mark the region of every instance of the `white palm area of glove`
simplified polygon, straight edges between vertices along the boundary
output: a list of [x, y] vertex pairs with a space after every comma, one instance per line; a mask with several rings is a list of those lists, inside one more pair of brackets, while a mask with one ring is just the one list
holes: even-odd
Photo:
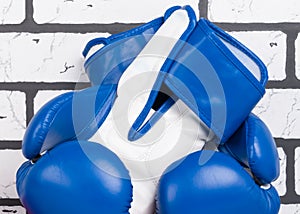
[[131, 178], [131, 182], [133, 186], [133, 199], [131, 206], [130, 213], [143, 213], [148, 214], [154, 211], [156, 187], [160, 176], [169, 165], [178, 159], [194, 151], [201, 149], [208, 136], [208, 131], [200, 125], [199, 119], [180, 101], [176, 102], [150, 131], [145, 136], [134, 142], [127, 141], [126, 127], [128, 131], [130, 129], [128, 121], [132, 121], [132, 116], [143, 102], [142, 97], [138, 97], [132, 104], [127, 118], [126, 110], [119, 111], [126, 114], [117, 116], [115, 109], [124, 107], [117, 100], [110, 114], [97, 133], [93, 136], [91, 140], [102, 144], [118, 155], [129, 171]]
[[[135, 141], [128, 141], [128, 133], [131, 126], [142, 110], [146, 103], [161, 68], [176, 43], [188, 27], [189, 23], [189, 17], [185, 10], [179, 10], [174, 12], [160, 28], [147, 44], [140, 54], [134, 60], [123, 74], [119, 82], [118, 89], [118, 96], [109, 115], [96, 134], [90, 140], [102, 144], [118, 155], [129, 171], [133, 188], [133, 198], [129, 212], [132, 214], [150, 214], [154, 212], [156, 191], [158, 180], [166, 168], [175, 161], [195, 151], [201, 150], [205, 143], [212, 142], [215, 136], [199, 118], [180, 100], [175, 103], [152, 128], [152, 129], [141, 138]], [[227, 46], [249, 69], [258, 80], [260, 72], [256, 64], [243, 53], [228, 43], [224, 42]], [[154, 112], [154, 110], [148, 114], [148, 119]], [[96, 49], [88, 53], [91, 56]]]

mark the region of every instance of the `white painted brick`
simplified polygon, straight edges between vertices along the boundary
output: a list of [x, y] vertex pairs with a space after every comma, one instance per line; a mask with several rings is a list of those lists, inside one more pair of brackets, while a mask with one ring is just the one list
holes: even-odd
[[[0, 35], [0, 81], [8, 82], [23, 81], [52, 82], [63, 82], [67, 81], [71, 82], [84, 81], [88, 81], [87, 77], [84, 73], [82, 51], [89, 40], [98, 37], [110, 35], [106, 33], [79, 34], [65, 33], [49, 33], [41, 34], [19, 33], [4, 33]], [[66, 71], [66, 66], [70, 68]]]
[[25, 0], [1, 0], [0, 3], [0, 24], [18, 24], [22, 22], [25, 18]]
[[296, 57], [295, 55], [296, 69], [296, 75], [299, 80], [300, 78], [300, 33], [299, 33], [296, 40], [295, 44], [296, 52], [295, 50]]
[[277, 31], [254, 31], [252, 32], [230, 32], [230, 34], [241, 42], [256, 54], [264, 63], [268, 69], [269, 80], [282, 80], [286, 78], [285, 70], [286, 58], [286, 36], [283, 32]]
[[50, 1], [44, 0], [33, 0], [34, 6], [34, 19], [38, 24], [47, 23], [113, 23], [117, 22], [126, 23], [132, 23], [147, 22], [155, 18], [162, 16], [167, 9], [176, 5], [191, 5], [194, 9], [198, 16], [198, 0], [188, 0], [184, 1], [178, 0], [163, 0], [165, 1], [157, 0], [146, 1], [136, 0], [112, 0], [108, 1], [104, 0], [54, 0]]
[[42, 106], [55, 97], [60, 95], [61, 94], [68, 92], [69, 91], [64, 90], [61, 90], [57, 91], [39, 91], [34, 99], [34, 113], [36, 113]]
[[1, 214], [12, 214], [10, 213], [17, 214], [26, 214], [26, 210], [23, 207], [19, 206], [1, 206], [0, 209]]
[[295, 149], [295, 184], [296, 188], [295, 189], [297, 194], [300, 195], [300, 147], [299, 147]]
[[259, 116], [269, 127], [274, 137], [293, 138], [299, 138], [300, 136], [300, 89], [267, 89], [266, 93], [262, 99], [255, 108], [253, 112]]
[[280, 196], [282, 196], [286, 194], [286, 164], [287, 162], [286, 157], [287, 157], [282, 148], [278, 148], [278, 152], [280, 160], [280, 174], [277, 180], [272, 183], [278, 192]]
[[209, 0], [209, 5], [208, 16], [210, 20], [218, 22], [240, 22], [244, 23], [253, 22], [264, 22], [268, 23], [289, 22], [300, 22], [300, 0], [287, 0], [283, 1], [279, 0], [250, 0], [252, 1], [244, 0]]
[[298, 204], [282, 204], [280, 208], [279, 214], [299, 214], [300, 210], [300, 205]]
[[21, 150], [0, 150], [0, 172], [1, 176], [0, 181], [0, 198], [18, 198], [18, 196], [16, 190], [16, 173], [18, 169], [25, 160], [25, 159], [22, 154]]
[[0, 91], [0, 101], [1, 99], [0, 106], [0, 140], [18, 140], [22, 139], [25, 130], [26, 124], [26, 113], [25, 98], [25, 94], [20, 92]]

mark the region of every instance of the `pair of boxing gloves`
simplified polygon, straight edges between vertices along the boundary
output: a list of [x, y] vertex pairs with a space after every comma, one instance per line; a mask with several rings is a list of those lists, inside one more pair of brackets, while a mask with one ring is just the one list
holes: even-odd
[[17, 173], [17, 190], [21, 201], [29, 214], [78, 213], [110, 213], [114, 214], [129, 213], [145, 214], [152, 213], [211, 213], [249, 213], [274, 214], [279, 212], [280, 201], [277, 191], [270, 183], [278, 177], [279, 171], [278, 155], [274, 141], [266, 125], [256, 116], [251, 111], [264, 94], [267, 80], [267, 71], [260, 59], [244, 46], [221, 29], [204, 19], [197, 21], [193, 10], [188, 6], [182, 7], [176, 6], [167, 10], [164, 16], [131, 30], [105, 38], [97, 38], [88, 43], [83, 53], [86, 58], [85, 68], [91, 82], [92, 86], [86, 89], [63, 94], [51, 100], [40, 109], [32, 119], [26, 131], [23, 141], [22, 150], [25, 157], [30, 159], [22, 165]]

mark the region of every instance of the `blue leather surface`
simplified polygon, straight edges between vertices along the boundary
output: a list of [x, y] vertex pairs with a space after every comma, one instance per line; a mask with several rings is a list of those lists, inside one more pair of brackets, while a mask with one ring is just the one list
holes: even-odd
[[181, 213], [196, 214], [202, 213], [209, 214], [274, 214], [278, 213], [280, 205], [280, 199], [274, 187], [265, 190], [259, 187], [248, 173], [242, 168], [238, 162], [226, 154], [218, 152], [214, 153], [210, 160], [203, 165], [199, 165], [199, 157], [208, 151], [204, 150], [189, 155], [189, 156], [176, 162], [169, 167], [161, 179], [159, 184], [158, 197], [158, 204], [157, 213], [162, 214], [183, 214]]
[[[26, 131], [23, 141], [22, 150], [25, 157], [29, 159], [33, 159], [41, 153], [49, 149], [62, 142], [75, 139], [81, 140], [85, 140], [92, 136], [99, 128], [107, 116], [116, 97], [116, 90], [119, 79], [128, 66], [162, 23], [163, 18], [158, 18], [142, 26], [121, 34], [114, 35], [108, 38], [101, 38], [98, 40], [108, 45], [92, 55], [85, 63], [86, 72], [89, 74], [93, 87], [80, 91], [67, 93], [57, 97], [50, 101], [39, 110], [32, 119]], [[148, 124], [152, 124], [159, 119], [162, 115], [174, 102], [171, 99], [170, 102], [166, 102]], [[165, 18], [169, 17], [171, 12], [182, 7], [172, 7], [166, 13]], [[144, 132], [149, 130], [152, 126], [145, 126]], [[87, 45], [87, 50], [92, 46]], [[99, 41], [93, 41], [92, 44]], [[134, 57], [130, 56], [132, 53]], [[115, 64], [121, 62], [121, 64]]]
[[[164, 84], [172, 90], [174, 100], [179, 99], [183, 100], [219, 138], [221, 145], [232, 135], [246, 118], [253, 108], [265, 93], [264, 88], [268, 78], [266, 68], [259, 58], [244, 46], [221, 29], [204, 19], [200, 19], [195, 28], [192, 12], [189, 11], [191, 22], [189, 29], [177, 43], [173, 52], [166, 61], [162, 68], [162, 72], [159, 76], [147, 103], [140, 115], [135, 121], [129, 134], [129, 140], [135, 140], [144, 135], [147, 130], [140, 127], [144, 121], [154, 102], [157, 97], [157, 91]], [[138, 54], [151, 37], [148, 32], [154, 33], [162, 23], [162, 19], [158, 19], [146, 24], [142, 27], [111, 37], [113, 38], [118, 37], [117, 42], [113, 39], [104, 47], [87, 60], [85, 67], [90, 79], [93, 84], [97, 84], [109, 82], [116, 83], [127, 67]], [[244, 53], [259, 67], [261, 74], [261, 79], [259, 82], [251, 73], [226, 46], [221, 40], [220, 37]], [[187, 7], [183, 9], [191, 10]]]
[[[105, 38], [97, 38], [89, 42], [84, 51], [84, 55], [86, 55], [90, 48], [94, 45], [101, 43], [105, 45], [104, 47], [100, 49], [87, 59], [84, 66], [92, 85], [107, 84], [117, 84], [122, 74], [141, 51], [149, 40], [151, 39], [153, 35], [170, 15], [175, 11], [181, 9], [186, 10], [190, 19], [189, 25], [185, 33], [181, 36], [181, 40], [185, 41], [196, 25], [196, 16], [193, 10], [190, 6], [174, 6], [167, 10], [163, 16], [141, 26], [128, 31]], [[157, 88], [154, 87], [152, 92], [144, 109], [134, 123], [128, 134], [128, 139], [133, 141], [138, 139], [148, 132], [161, 116], [174, 104], [178, 97], [173, 97], [173, 99], [169, 99], [164, 103], [160, 107], [147, 122], [143, 123], [155, 101], [165, 75], [161, 72], [156, 83]], [[183, 45], [180, 41], [170, 55], [175, 57]]]
[[[137, 140], [150, 130], [150, 126], [153, 126], [157, 120], [152, 119], [157, 116], [157, 113], [161, 117], [178, 99], [177, 94], [174, 96], [168, 100], [164, 103], [162, 105], [164, 112], [159, 111], [160, 109], [153, 114], [148, 121], [145, 121], [151, 109], [154, 104], [160, 90], [165, 80], [166, 75], [169, 71], [169, 67], [171, 67], [173, 61], [181, 50], [191, 33], [194, 29], [196, 25], [196, 16], [193, 10], [190, 6], [185, 6], [183, 7], [178, 7], [172, 8], [167, 11], [165, 16], [168, 17], [170, 13], [175, 11], [175, 9], [181, 9], [186, 10], [189, 18], [189, 23], [186, 30], [183, 33], [172, 50], [167, 59], [164, 63], [162, 67], [155, 83], [150, 94], [146, 104], [142, 111], [136, 119], [133, 124], [130, 130], [128, 135], [128, 139], [133, 141]], [[159, 50], [157, 54], [154, 49], [152, 55], [156, 56], [160, 56]], [[143, 124], [148, 125], [148, 129], [143, 126]], [[171, 103], [170, 99], [173, 101]]]
[[29, 213], [36, 214], [61, 214], [110, 213], [122, 214], [128, 213], [132, 199], [132, 186], [129, 178], [129, 174], [125, 167], [118, 157], [100, 144], [84, 141], [71, 141], [58, 145], [44, 155], [35, 163], [25, 162], [17, 172], [17, 190], [23, 204]]
[[218, 148], [223, 152], [228, 153], [249, 168], [258, 181], [263, 184], [267, 184], [277, 179], [280, 173], [279, 160], [278, 154], [275, 142], [269, 130], [265, 124], [258, 117], [253, 114], [250, 114], [246, 121], [242, 125], [232, 137], [223, 145]]
[[115, 99], [116, 93], [116, 85], [101, 85], [74, 92], [63, 94], [53, 99], [43, 106], [35, 115], [30, 122], [26, 130], [23, 140], [22, 150], [25, 157], [29, 159], [33, 159], [42, 152], [52, 148], [56, 145], [63, 142], [74, 139], [78, 139], [85, 140], [91, 137], [98, 129], [105, 119], [108, 114]]
[[[205, 19], [201, 19], [182, 50], [170, 68], [166, 77], [165, 83], [173, 92], [177, 96], [187, 104], [220, 139], [220, 143], [224, 143], [236, 130], [246, 118], [265, 92], [264, 86], [267, 80], [267, 74], [266, 69], [262, 62], [249, 50], [222, 30]], [[249, 56], [260, 68], [262, 78], [260, 82], [249, 71], [231, 52], [223, 43], [218, 36], [229, 42]]]
[[87, 59], [84, 65], [86, 73], [88, 75], [92, 85], [107, 84], [117, 84], [122, 74], [130, 64], [136, 57], [144, 47], [161, 25], [164, 20], [162, 17], [154, 20], [139, 27], [133, 29], [119, 34], [113, 35], [107, 38], [98, 38], [105, 41], [106, 46], [100, 49]]

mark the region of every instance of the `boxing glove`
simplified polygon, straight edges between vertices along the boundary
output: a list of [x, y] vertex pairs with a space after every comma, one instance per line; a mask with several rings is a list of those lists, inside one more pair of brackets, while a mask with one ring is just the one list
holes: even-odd
[[[91, 44], [105, 41], [106, 46], [90, 56], [87, 60], [85, 66], [93, 84], [98, 87], [75, 93], [75, 97], [65, 95], [51, 102], [39, 113], [35, 117], [30, 124], [23, 141], [23, 152], [26, 157], [32, 160], [38, 159], [37, 163], [45, 157], [50, 151], [71, 140], [77, 139], [83, 141], [87, 140], [100, 127], [96, 135], [100, 138], [98, 142], [109, 148], [108, 152], [115, 152], [125, 167], [119, 169], [121, 164], [110, 167], [113, 171], [123, 171], [127, 167], [130, 177], [126, 176], [133, 184], [133, 200], [131, 213], [152, 213], [156, 186], [156, 182], [164, 168], [175, 160], [194, 150], [199, 150], [199, 145], [216, 137], [209, 130], [217, 130], [215, 118], [224, 123], [220, 127], [226, 127], [226, 134], [222, 138], [222, 129], [217, 132], [217, 137], [223, 142], [239, 125], [252, 107], [262, 95], [266, 77], [264, 73], [264, 68], [253, 54], [239, 43], [226, 35], [223, 39], [232, 42], [236, 49], [217, 37], [210, 41], [211, 35], [202, 35], [204, 40], [208, 40], [205, 45], [199, 44], [199, 50], [207, 46], [220, 57], [220, 62], [212, 66], [213, 56], [208, 54], [208, 61], [204, 55], [196, 55], [206, 74], [199, 77], [197, 70], [200, 64], [189, 66], [190, 60], [194, 58], [194, 53], [190, 58], [187, 41], [196, 29], [195, 16], [189, 7], [182, 8], [186, 11], [175, 12], [181, 7], [175, 7], [168, 10], [164, 18], [157, 19], [141, 27], [128, 32], [113, 36], [107, 39], [96, 39]], [[242, 110], [238, 111], [233, 118], [225, 121], [222, 115], [218, 114], [214, 118], [210, 114], [217, 109], [225, 110], [227, 106], [233, 112], [234, 103], [240, 99], [241, 94], [235, 94], [234, 99], [228, 103], [224, 102], [225, 97], [234, 92], [228, 83], [224, 85], [225, 94], [220, 89], [216, 90], [211, 86], [222, 86], [215, 80], [227, 81], [232, 78], [239, 81], [235, 89], [240, 88], [249, 92], [249, 102], [243, 102]], [[17, 176], [20, 199], [27, 209], [33, 213], [39, 213], [39, 194], [29, 194], [30, 180], [40, 176], [29, 176], [31, 171], [22, 166]], [[253, 60], [260, 71], [260, 79], [256, 80], [252, 73], [239, 63], [241, 52], [251, 57], [245, 61]], [[169, 96], [154, 107], [156, 101], [163, 84], [168, 88]], [[186, 62], [189, 77], [185, 78], [183, 74], [177, 71], [177, 67]], [[134, 107], [132, 111], [136, 116], [127, 120], [123, 120], [130, 105]], [[216, 76], [213, 69], [220, 68], [225, 65], [229, 73], [227, 77], [219, 71]], [[147, 92], [145, 99], [135, 96], [143, 90]], [[233, 63], [227, 59], [223, 52], [233, 57]], [[196, 70], [196, 83], [190, 74]], [[221, 51], [214, 46], [214, 42], [220, 43]], [[199, 115], [198, 109], [202, 103], [204, 107]], [[129, 87], [131, 80], [135, 80], [133, 88]], [[126, 52], [131, 53], [131, 47], [136, 50], [132, 51], [133, 55], [125, 55]], [[142, 73], [144, 69], [150, 71], [150, 75]], [[145, 122], [151, 110], [153, 112], [149, 120]], [[58, 200], [62, 203], [56, 207], [63, 206], [65, 200]], [[173, 30], [174, 22], [180, 26]], [[122, 201], [128, 201], [128, 197], [122, 197]], [[207, 27], [212, 35], [215, 31]], [[97, 194], [91, 190], [88, 195]], [[69, 193], [73, 191], [68, 189], [62, 188]], [[126, 204], [125, 212], [130, 211]], [[149, 36], [147, 32], [156, 32]], [[180, 145], [176, 142], [188, 142]], [[219, 37], [224, 32], [219, 30]], [[42, 153], [42, 158], [35, 158]], [[198, 94], [197, 87], [202, 89]], [[86, 96], [92, 91], [91, 97]], [[49, 198], [53, 197], [50, 190]], [[240, 54], [234, 55], [234, 50]], [[136, 141], [133, 147], [131, 141]], [[45, 205], [52, 206], [47, 201]], [[180, 85], [175, 81], [181, 80]], [[210, 109], [211, 97], [213, 102]], [[163, 123], [162, 116], [167, 123]], [[77, 208], [78, 213], [83, 211]], [[131, 191], [126, 192], [131, 196]], [[187, 84], [190, 80], [193, 84]], [[208, 87], [208, 93], [204, 92]], [[199, 100], [193, 99], [199, 96]], [[48, 168], [46, 163], [43, 167]], [[30, 169], [35, 167], [34, 163]]]
[[99, 144], [86, 141], [73, 141], [68, 141], [58, 145], [34, 162], [28, 161], [23, 164], [18, 171], [17, 176], [17, 188], [21, 201], [29, 214], [39, 214], [68, 213], [72, 214], [87, 213], [128, 213], [132, 199], [132, 186], [129, 177], [128, 171], [118, 157], [112, 152]]
[[[85, 141], [98, 128], [105, 118], [113, 99], [111, 95], [111, 91], [113, 87], [103, 86], [90, 88], [80, 91], [72, 92], [61, 95], [55, 98], [43, 106], [35, 115], [27, 128], [23, 141], [23, 155], [31, 160], [24, 163], [19, 169], [17, 173], [17, 189], [21, 202], [30, 214], [77, 213], [96, 213], [100, 210], [104, 213], [127, 213], [132, 199], [132, 187], [127, 170], [120, 160], [115, 154], [99, 144]], [[86, 110], [86, 106], [94, 106], [93, 113]]]
[[225, 144], [219, 149], [226, 152], [216, 151], [207, 162], [203, 164], [199, 163], [199, 157], [209, 151], [205, 150], [193, 153], [181, 160], [172, 164], [160, 180], [158, 191], [158, 200], [157, 213], [171, 214], [184, 213], [202, 213], [213, 214], [222, 213], [226, 214], [239, 213], [251, 214], [255, 213], [268, 214], [274, 214], [278, 213], [280, 205], [280, 199], [276, 190], [270, 183], [278, 177], [279, 173], [279, 159], [274, 141], [268, 129], [260, 119], [251, 114], [243, 124]]
[[[223, 31], [206, 20], [202, 19], [195, 25], [194, 15], [189, 15], [190, 22], [179, 38], [160, 32], [148, 37], [144, 35], [143, 30], [147, 31], [148, 29], [133, 30], [106, 38], [95, 39], [90, 42], [84, 52], [90, 56], [85, 63], [85, 69], [90, 78], [92, 85], [112, 83], [118, 84], [118, 93], [128, 93], [121, 86], [140, 83], [144, 87], [148, 84], [145, 102], [139, 102], [144, 108], [135, 108], [135, 112], [141, 112], [136, 120], [123, 117], [117, 124], [115, 118], [121, 118], [122, 112], [114, 111], [108, 116], [107, 121], [99, 130], [97, 142], [102, 142], [120, 157], [131, 173], [134, 193], [133, 205], [140, 200], [143, 199], [139, 205], [132, 207], [141, 207], [145, 206], [144, 196], [153, 201], [157, 182], [164, 168], [177, 159], [195, 150], [201, 150], [203, 143], [211, 141], [217, 144], [224, 144], [226, 141], [245, 119], [256, 103], [264, 93], [264, 87], [267, 80], [266, 68], [254, 54], [241, 44]], [[103, 43], [103, 47], [91, 54], [89, 48], [99, 43]], [[141, 96], [141, 90], [137, 90], [131, 96], [127, 96], [128, 100]], [[201, 157], [202, 162], [208, 161], [212, 152], [206, 152]], [[160, 134], [159, 129], [164, 133], [149, 138], [148, 131]], [[130, 210], [137, 213], [145, 213], [141, 210], [152, 210], [139, 208]], [[162, 128], [161, 119], [165, 119], [171, 125], [167, 125]], [[184, 118], [184, 122], [175, 121], [171, 124], [172, 118]], [[176, 113], [174, 105], [181, 106], [177, 109], [188, 109]], [[242, 102], [244, 94], [241, 92], [247, 93], [249, 100]], [[172, 44], [172, 52], [166, 52], [168, 46]], [[127, 112], [129, 104], [126, 103], [123, 111]], [[172, 23], [184, 23], [188, 23], [180, 20]], [[106, 60], [113, 59], [116, 55], [119, 60]], [[131, 121], [125, 125], [123, 121]], [[125, 126], [119, 127], [122, 122]], [[233, 88], [232, 81], [236, 83]], [[113, 117], [114, 112], [118, 117]], [[167, 32], [173, 32], [169, 28]], [[128, 47], [140, 47], [132, 49]], [[190, 12], [187, 6], [185, 9]], [[165, 93], [165, 97], [160, 96]]]

